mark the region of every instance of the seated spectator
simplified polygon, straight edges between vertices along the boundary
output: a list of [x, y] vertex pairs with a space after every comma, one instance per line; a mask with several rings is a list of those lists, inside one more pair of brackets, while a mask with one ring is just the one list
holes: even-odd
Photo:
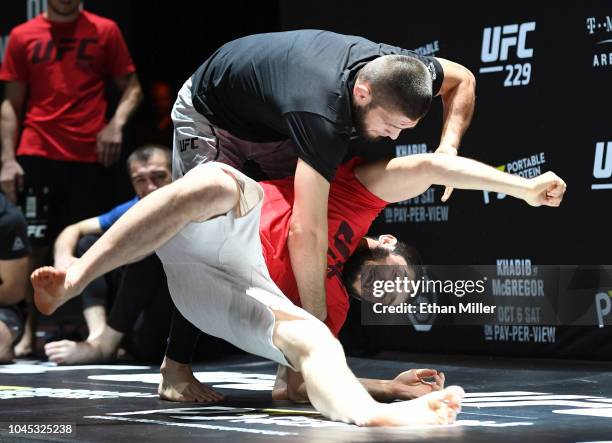
[[[165, 309], [162, 321], [169, 322], [172, 307], [161, 265], [155, 256], [149, 256], [140, 262], [132, 264], [111, 272], [93, 281], [82, 293], [83, 305], [83, 312], [89, 332], [86, 342], [77, 342], [66, 340], [48, 343], [45, 347], [45, 352], [51, 361], [64, 364], [82, 363], [105, 360], [112, 356], [124, 334], [128, 333], [145, 308], [150, 317], [149, 309]], [[127, 167], [136, 195], [133, 199], [118, 206], [105, 214], [78, 222], [65, 228], [58, 237], [54, 245], [54, 257], [55, 267], [65, 269], [91, 246], [101, 234], [105, 231], [124, 213], [140, 199], [157, 189], [171, 182], [171, 155], [169, 150], [161, 146], [149, 145], [137, 149], [127, 158]], [[120, 303], [111, 313], [107, 324], [107, 311], [122, 291], [129, 293], [131, 303]], [[112, 352], [98, 347], [103, 342], [109, 341], [114, 344]], [[141, 355], [139, 359], [150, 360], [150, 356]], [[137, 275], [146, 275], [139, 282]], [[160, 341], [165, 345], [165, 336]]]
[[18, 208], [14, 206], [4, 194], [0, 193], [0, 343], [0, 363], [8, 363], [15, 357], [14, 346], [20, 339], [24, 331], [24, 318], [23, 304], [29, 285], [29, 256], [31, 249], [27, 235], [26, 221]]

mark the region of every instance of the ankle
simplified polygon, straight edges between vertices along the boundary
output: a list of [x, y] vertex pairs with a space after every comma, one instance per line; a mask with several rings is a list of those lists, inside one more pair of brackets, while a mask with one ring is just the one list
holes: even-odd
[[190, 375], [192, 374], [191, 365], [178, 362], [173, 360], [169, 357], [165, 356], [163, 361], [160, 367], [160, 371], [163, 376], [170, 376], [180, 374], [184, 374], [186, 373]]

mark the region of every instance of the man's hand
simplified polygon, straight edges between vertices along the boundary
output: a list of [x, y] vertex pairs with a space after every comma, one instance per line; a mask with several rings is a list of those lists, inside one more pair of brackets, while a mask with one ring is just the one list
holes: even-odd
[[[448, 145], [440, 145], [435, 152], [437, 154], [458, 155], [458, 151], [455, 147]], [[446, 202], [450, 197], [454, 189], [453, 187], [445, 187], [445, 190], [441, 200], [442, 202]]]
[[102, 164], [106, 167], [110, 166], [118, 160], [120, 155], [123, 135], [122, 132], [122, 128], [111, 120], [97, 135], [97, 150], [98, 162]]
[[433, 369], [411, 369], [400, 374], [390, 381], [389, 388], [390, 400], [410, 400], [422, 396], [431, 392], [440, 390], [444, 388], [445, 378], [444, 374]]
[[2, 162], [2, 166], [0, 172], [0, 187], [5, 194], [13, 203], [17, 203], [17, 192], [23, 190], [23, 180], [24, 172], [22, 168], [16, 160], [13, 159]]
[[550, 171], [529, 180], [530, 184], [530, 190], [524, 200], [531, 206], [539, 206], [543, 205], [557, 207], [560, 205], [567, 187], [565, 182], [554, 173]]

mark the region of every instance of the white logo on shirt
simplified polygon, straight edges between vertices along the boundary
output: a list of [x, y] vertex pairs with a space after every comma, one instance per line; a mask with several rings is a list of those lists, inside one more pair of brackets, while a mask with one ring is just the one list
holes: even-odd
[[432, 62], [428, 62], [427, 64], [427, 68], [429, 69], [432, 79], [432, 80], [436, 80], [437, 77], [434, 65]]

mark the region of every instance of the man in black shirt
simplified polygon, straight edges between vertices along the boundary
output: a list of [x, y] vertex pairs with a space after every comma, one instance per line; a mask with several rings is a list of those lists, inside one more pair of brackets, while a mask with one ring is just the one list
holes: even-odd
[[22, 212], [0, 191], [0, 364], [11, 362], [15, 355], [14, 347], [23, 336], [25, 324], [25, 315], [24, 303], [25, 297], [28, 292], [29, 256], [31, 249], [27, 234], [27, 225]]
[[[302, 307], [321, 320], [327, 318], [324, 279], [326, 266], [327, 236], [327, 200], [330, 181], [346, 154], [349, 140], [355, 136], [373, 142], [386, 137], [396, 139], [402, 130], [414, 127], [427, 112], [434, 96], [442, 96], [444, 119], [438, 152], [456, 154], [462, 136], [470, 122], [474, 105], [474, 77], [466, 68], [444, 59], [423, 56], [401, 48], [372, 42], [363, 38], [315, 30], [303, 30], [249, 36], [228, 43], [221, 47], [193, 74], [180, 91], [172, 113], [175, 129], [173, 172], [177, 178], [201, 162], [216, 160], [241, 170], [246, 161], [255, 161], [270, 179], [293, 175], [295, 196], [288, 243], [292, 263], [300, 263], [294, 269]], [[166, 370], [175, 363], [176, 352], [164, 361]], [[177, 392], [165, 398], [181, 400], [181, 393]], [[451, 189], [447, 189], [442, 200], [449, 198]], [[170, 344], [181, 341], [170, 339]]]

